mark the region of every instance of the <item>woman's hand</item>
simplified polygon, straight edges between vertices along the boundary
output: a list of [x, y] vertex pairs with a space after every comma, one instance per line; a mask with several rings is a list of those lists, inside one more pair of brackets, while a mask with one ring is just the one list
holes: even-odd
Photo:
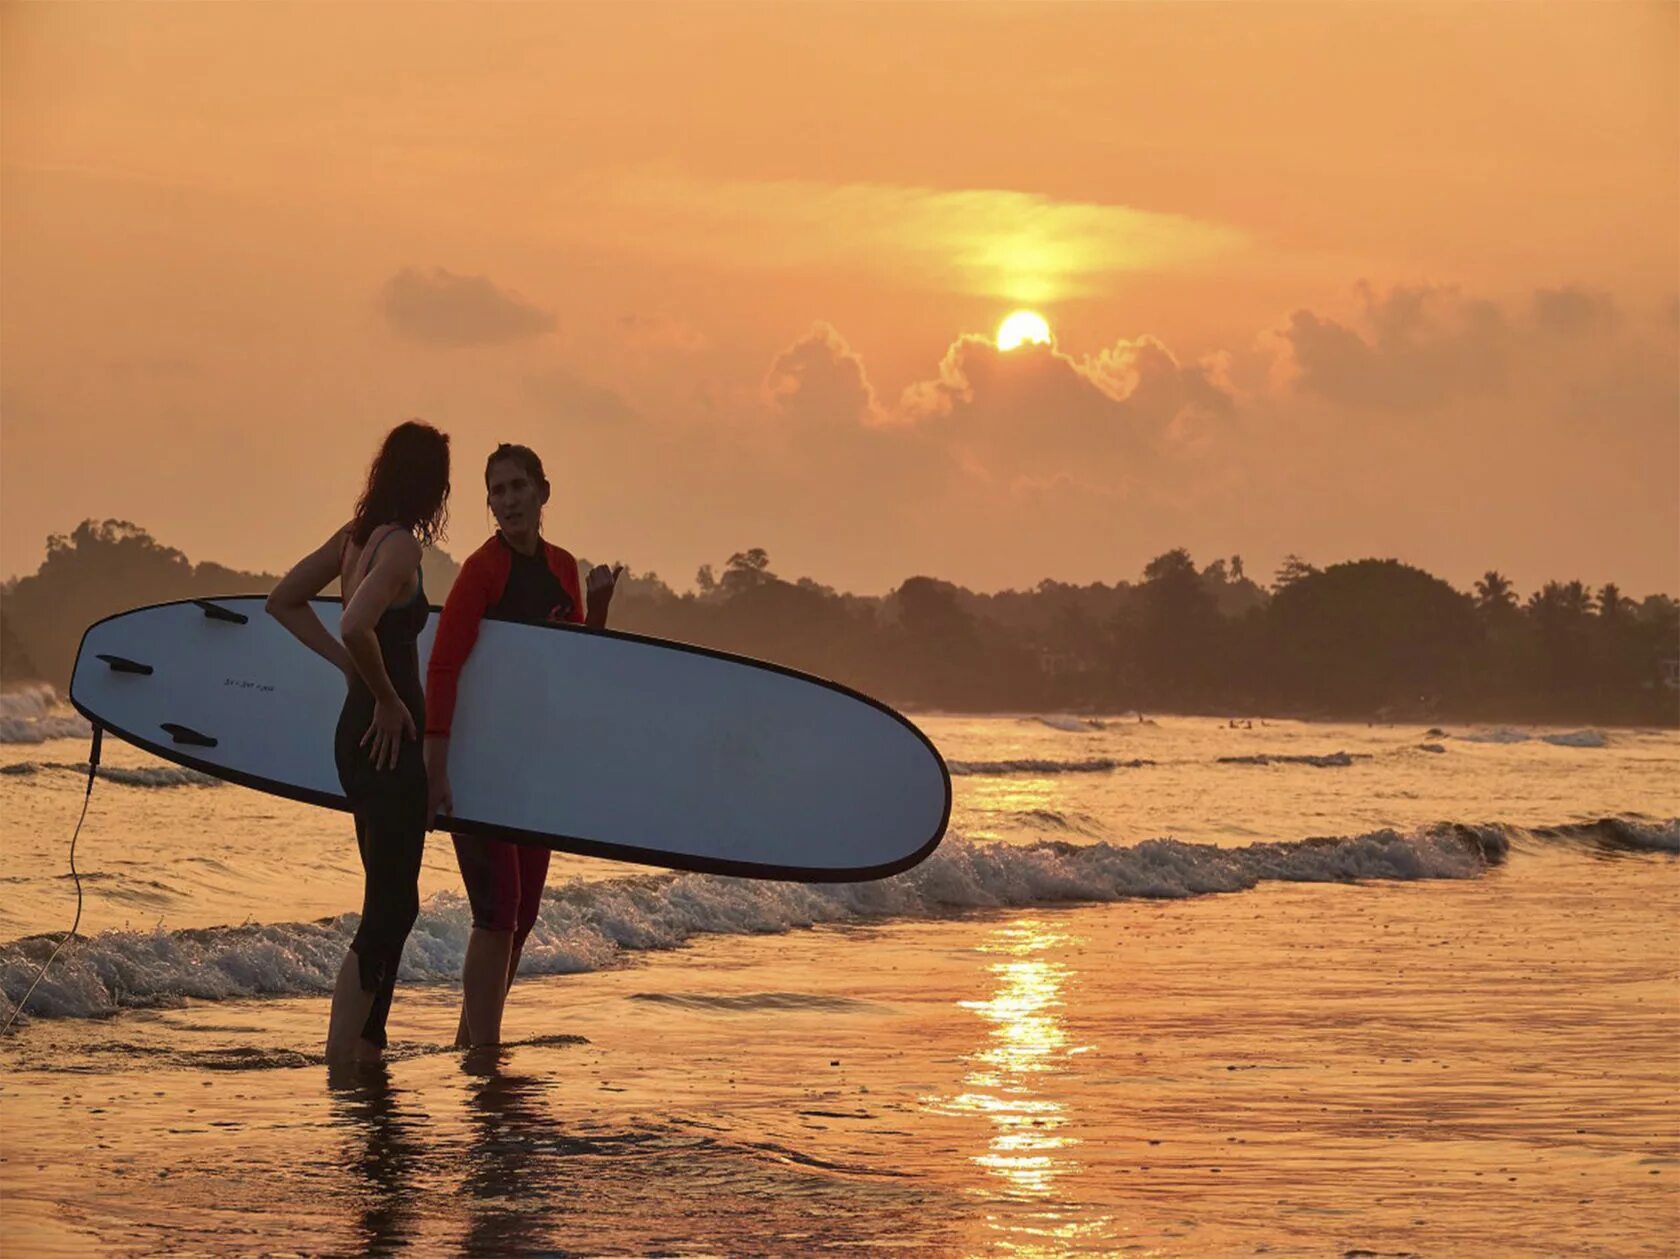
[[452, 790], [447, 771], [448, 741], [446, 737], [428, 736], [424, 745], [424, 759], [428, 777], [427, 818], [428, 830], [433, 826], [439, 814], [452, 815], [454, 810]]
[[412, 716], [400, 697], [393, 695], [386, 699], [377, 700], [371, 723], [359, 743], [367, 749], [376, 769], [393, 769], [398, 762], [402, 740], [416, 738], [416, 728]]
[[623, 570], [622, 565], [610, 568], [605, 565], [596, 565], [588, 574], [586, 588], [589, 599], [592, 603], [597, 597], [610, 600], [617, 581]]
[[451, 785], [446, 772], [428, 774], [427, 821], [428, 830], [432, 827], [440, 814], [447, 816], [452, 815], [454, 810]]
[[607, 611], [616, 587], [616, 583], [623, 571], [622, 565], [610, 568], [604, 565], [597, 565], [589, 573], [586, 580], [586, 598], [587, 612], [586, 623], [595, 628], [603, 627], [606, 621]]

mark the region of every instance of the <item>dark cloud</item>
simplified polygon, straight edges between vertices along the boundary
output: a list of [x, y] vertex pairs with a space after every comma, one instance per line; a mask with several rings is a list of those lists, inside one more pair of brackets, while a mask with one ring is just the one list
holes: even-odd
[[1347, 405], [1406, 411], [1433, 406], [1454, 395], [1498, 390], [1507, 378], [1515, 331], [1503, 313], [1490, 301], [1465, 298], [1454, 288], [1398, 287], [1380, 295], [1364, 284], [1358, 289], [1364, 306], [1362, 330], [1306, 310], [1296, 311], [1282, 335], [1294, 359], [1298, 389]]
[[777, 355], [763, 383], [764, 395], [773, 409], [797, 420], [820, 424], [873, 423], [879, 416], [876, 398], [861, 359], [831, 326], [820, 322], [807, 335]]
[[542, 335], [555, 328], [555, 315], [528, 302], [517, 294], [499, 287], [486, 277], [456, 275], [438, 267], [429, 272], [406, 267], [384, 285], [379, 299], [382, 312], [393, 331], [410, 340], [433, 346], [462, 347], [505, 344]]

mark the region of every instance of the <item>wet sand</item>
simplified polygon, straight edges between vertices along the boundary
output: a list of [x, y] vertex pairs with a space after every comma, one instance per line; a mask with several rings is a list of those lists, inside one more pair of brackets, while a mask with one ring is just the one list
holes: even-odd
[[39, 1021], [0, 1049], [8, 1254], [517, 1253], [805, 1254], [810, 1252], [1049, 1255], [1072, 1253], [1665, 1255], [1680, 1232], [1680, 867], [1671, 857], [1525, 852], [1483, 878], [1445, 883], [1269, 884], [1235, 896], [999, 912], [698, 942], [593, 973], [520, 980], [506, 1025], [521, 1041], [489, 1055], [447, 1051], [459, 994], [451, 985], [405, 985], [392, 1017], [395, 1051], [385, 1067], [333, 1079], [312, 1055], [326, 1018], [322, 998], [202, 1003], [103, 1020]]

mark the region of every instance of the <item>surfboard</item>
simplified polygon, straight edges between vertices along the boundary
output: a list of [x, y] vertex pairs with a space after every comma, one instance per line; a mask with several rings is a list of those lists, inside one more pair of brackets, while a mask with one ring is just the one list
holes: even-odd
[[[486, 621], [460, 677], [449, 758], [455, 811], [435, 828], [661, 867], [769, 879], [828, 882], [880, 879], [918, 864], [935, 849], [949, 824], [950, 774], [932, 742], [907, 718], [865, 694], [792, 669], [702, 647], [610, 630]], [[261, 596], [177, 601], [135, 609], [98, 621], [85, 631], [74, 668], [69, 700], [89, 721], [158, 756], [240, 785], [321, 806], [348, 810], [333, 759], [333, 734], [345, 693], [344, 677], [267, 615]], [[337, 599], [315, 599], [314, 610], [335, 635], [342, 607]], [[419, 643], [423, 670], [438, 623], [436, 607]]]

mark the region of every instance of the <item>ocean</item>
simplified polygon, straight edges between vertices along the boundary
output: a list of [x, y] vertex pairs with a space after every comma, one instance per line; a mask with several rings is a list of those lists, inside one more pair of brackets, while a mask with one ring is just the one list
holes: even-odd
[[[7, 1254], [880, 1254], [1673, 1254], [1680, 1206], [1680, 735], [1673, 731], [1397, 726], [1144, 715], [917, 715], [949, 763], [955, 795], [950, 835], [923, 866], [881, 883], [814, 886], [678, 874], [558, 855], [497, 1051], [451, 1050], [469, 916], [447, 838], [431, 837], [384, 1066], [329, 1075], [320, 1058], [330, 982], [355, 927], [361, 877], [347, 817], [218, 783], [109, 740], [75, 853], [85, 899], [81, 925], [0, 1047], [0, 1181]], [[0, 1014], [7, 1017], [76, 911], [66, 851], [86, 789], [86, 727], [45, 689], [0, 696]]]

